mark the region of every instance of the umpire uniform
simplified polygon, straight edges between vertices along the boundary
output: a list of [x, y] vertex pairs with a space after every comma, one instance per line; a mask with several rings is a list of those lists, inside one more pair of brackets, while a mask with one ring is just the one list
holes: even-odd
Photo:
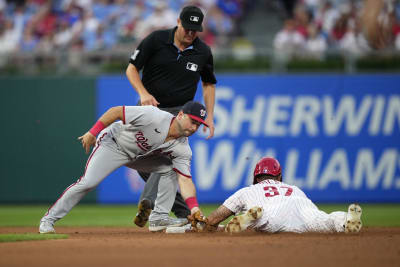
[[[146, 89], [159, 103], [158, 107], [175, 115], [179, 112], [185, 103], [194, 99], [200, 77], [203, 83], [216, 84], [216, 79], [214, 74], [213, 57], [210, 48], [203, 41], [198, 38], [194, 39], [191, 45], [182, 50], [174, 43], [175, 32], [177, 31], [178, 27], [172, 29], [155, 31], [148, 35], [139, 45], [132, 55], [129, 62], [135, 67], [137, 71], [142, 70], [142, 74], [141, 81]], [[181, 25], [186, 29], [186, 25], [198, 27], [192, 29], [198, 32], [202, 30], [201, 24], [203, 20], [203, 14], [199, 8], [193, 6], [189, 6], [182, 9], [180, 16]], [[152, 201], [153, 205], [158, 191], [159, 174], [154, 173], [150, 174], [142, 173], [138, 173], [147, 182], [139, 200], [147, 199]], [[191, 213], [179, 192], [178, 191], [172, 210], [177, 217], [185, 218]]]

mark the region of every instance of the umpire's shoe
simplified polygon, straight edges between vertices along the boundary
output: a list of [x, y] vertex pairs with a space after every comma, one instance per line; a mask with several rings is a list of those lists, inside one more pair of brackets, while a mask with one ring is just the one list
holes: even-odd
[[149, 231], [154, 232], [162, 231], [168, 227], [177, 227], [185, 225], [188, 223], [188, 220], [184, 218], [176, 218], [166, 217], [161, 219], [152, 221], [149, 222]]
[[150, 214], [152, 210], [151, 203], [151, 201], [147, 199], [143, 199], [139, 204], [138, 207], [138, 211], [134, 220], [134, 222], [137, 226], [142, 227], [144, 227], [146, 224], [149, 218]]
[[361, 207], [357, 204], [351, 204], [348, 208], [345, 225], [345, 232], [348, 233], [356, 233], [360, 231], [362, 226], [361, 218], [362, 212], [362, 211]]

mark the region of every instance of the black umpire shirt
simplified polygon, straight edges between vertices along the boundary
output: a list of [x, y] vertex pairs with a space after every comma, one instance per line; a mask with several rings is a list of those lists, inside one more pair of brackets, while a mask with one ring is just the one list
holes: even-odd
[[174, 44], [174, 35], [177, 27], [169, 30], [161, 30], [155, 31], [145, 38], [142, 41], [130, 59], [130, 63], [134, 65], [140, 71], [143, 67], [142, 76], [142, 80], [143, 84], [150, 94], [153, 95], [160, 104], [160, 108], [181, 106], [194, 98], [200, 77], [203, 82], [215, 84], [216, 80], [213, 68], [213, 57], [210, 48], [197, 37], [190, 46], [181, 52]]

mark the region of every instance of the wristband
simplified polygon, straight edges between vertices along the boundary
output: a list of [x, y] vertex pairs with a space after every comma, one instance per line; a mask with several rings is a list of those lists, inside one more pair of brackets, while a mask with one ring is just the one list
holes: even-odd
[[192, 210], [192, 208], [197, 207], [199, 207], [196, 197], [190, 197], [185, 200], [185, 201], [189, 208], [189, 210]]
[[95, 124], [89, 131], [89, 132], [95, 136], [97, 136], [105, 127], [105, 126], [99, 119]]

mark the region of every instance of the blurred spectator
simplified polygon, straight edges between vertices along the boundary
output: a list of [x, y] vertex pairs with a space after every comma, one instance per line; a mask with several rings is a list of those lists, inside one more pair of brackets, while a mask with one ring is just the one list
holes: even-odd
[[54, 52], [54, 34], [51, 32], [49, 32], [42, 36], [41, 37], [37, 47], [37, 51], [40, 53], [47, 54]]
[[318, 10], [315, 16], [315, 22], [321, 27], [323, 35], [329, 36], [329, 35], [333, 28], [336, 22], [340, 15], [339, 11], [336, 9], [334, 7], [330, 1], [325, 1]]
[[32, 30], [31, 27], [26, 27], [24, 31], [22, 39], [19, 45], [19, 50], [23, 52], [32, 52], [36, 51], [39, 41], [37, 37], [34, 35]]
[[103, 31], [97, 31], [100, 26], [100, 20], [96, 18], [91, 10], [85, 11], [83, 19], [80, 23], [79, 26], [81, 33], [81, 37], [83, 41], [84, 45], [84, 50], [87, 51], [92, 51], [98, 49], [100, 41], [99, 39], [103, 39], [101, 35]]
[[326, 50], [327, 50], [327, 44], [326, 40], [322, 34], [320, 32], [319, 28], [314, 24], [310, 24], [308, 27], [308, 38], [306, 42], [305, 47], [306, 56], [310, 57], [311, 58], [318, 59], [320, 60], [324, 58]]
[[136, 29], [137, 38], [142, 39], [150, 33], [156, 30], [163, 29], [173, 28], [176, 24], [176, 18], [178, 17], [177, 13], [168, 7], [164, 1], [157, 0], [159, 1], [155, 1], [153, 13], [151, 14], [137, 25], [137, 31]]
[[301, 5], [297, 5], [294, 11], [294, 14], [293, 14], [296, 27], [296, 31], [303, 35], [304, 38], [307, 38], [308, 34], [308, 25], [310, 21], [310, 16], [305, 6], [306, 5], [299, 4]]
[[230, 17], [226, 16], [218, 6], [213, 6], [207, 14], [206, 26], [209, 34], [212, 34], [214, 42], [212, 43], [208, 43], [211, 47], [220, 46], [224, 46], [228, 44], [230, 34], [231, 34], [233, 29], [233, 25], [232, 21]]
[[74, 36], [73, 28], [71, 27], [70, 26], [68, 21], [64, 19], [61, 19], [58, 23], [55, 33], [54, 40], [55, 47], [61, 49], [67, 49]]
[[296, 31], [295, 25], [295, 21], [292, 19], [287, 19], [284, 24], [284, 28], [277, 34], [274, 40], [274, 50], [278, 61], [285, 61], [289, 59], [294, 55], [298, 55], [303, 51], [305, 43], [305, 39], [300, 33]]
[[354, 21], [356, 20], [350, 20], [349, 23], [348, 29], [344, 36], [343, 37], [339, 42], [339, 46], [340, 50], [346, 53], [349, 53], [355, 56], [360, 56], [362, 55], [369, 50], [367, 42], [360, 30], [360, 26]]
[[3, 27], [0, 27], [0, 54], [3, 53], [8, 53], [12, 52], [17, 51], [19, 42], [21, 38], [21, 34], [20, 30], [16, 27], [14, 21], [10, 19], [6, 19]]

